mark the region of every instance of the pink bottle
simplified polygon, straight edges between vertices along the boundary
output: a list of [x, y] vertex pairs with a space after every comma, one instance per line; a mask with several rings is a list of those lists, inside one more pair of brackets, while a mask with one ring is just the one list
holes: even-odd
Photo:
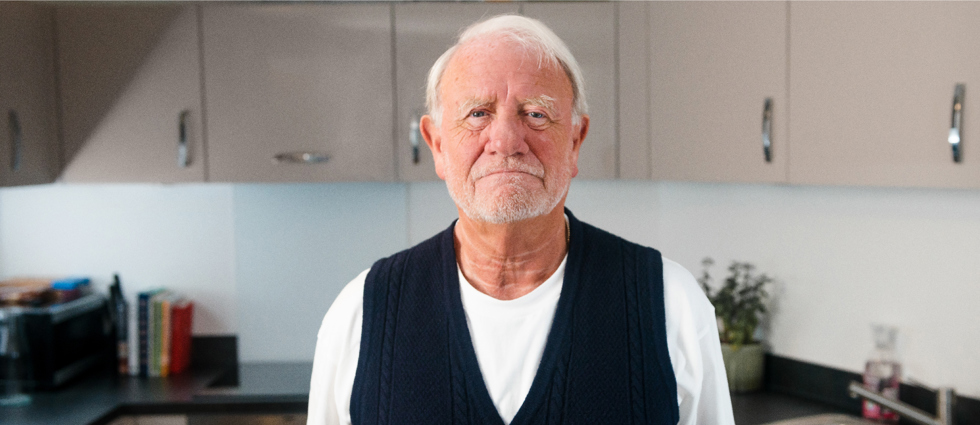
[[[901, 373], [901, 366], [895, 355], [896, 328], [884, 325], [874, 325], [873, 329], [875, 344], [875, 349], [867, 362], [863, 378], [864, 386], [868, 389], [880, 393], [886, 397], [897, 400], [899, 396], [899, 389]], [[869, 400], [865, 399], [862, 406], [863, 417], [884, 423], [898, 423], [899, 417], [895, 412]]]

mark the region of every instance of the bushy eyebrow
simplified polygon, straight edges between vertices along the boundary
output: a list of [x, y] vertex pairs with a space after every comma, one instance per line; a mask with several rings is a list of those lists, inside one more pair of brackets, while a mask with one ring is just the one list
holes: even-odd
[[459, 104], [457, 116], [465, 118], [471, 110], [481, 107], [487, 107], [496, 103], [496, 99], [491, 97], [472, 97], [466, 99]]
[[544, 95], [540, 95], [523, 99], [521, 103], [523, 105], [528, 105], [535, 106], [543, 108], [548, 112], [549, 116], [553, 118], [557, 116], [557, 112], [555, 106], [556, 100], [550, 96]]
[[[492, 107], [496, 102], [496, 98], [492, 97], [472, 97], [466, 99], [458, 105], [458, 116], [464, 118], [468, 115], [470, 111], [483, 107]], [[551, 117], [557, 117], [556, 103], [556, 99], [546, 95], [539, 95], [522, 99], [520, 103], [523, 106], [531, 105], [545, 109]]]

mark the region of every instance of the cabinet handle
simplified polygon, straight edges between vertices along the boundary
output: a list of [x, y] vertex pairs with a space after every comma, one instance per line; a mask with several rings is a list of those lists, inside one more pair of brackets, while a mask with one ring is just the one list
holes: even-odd
[[13, 110], [8, 110], [8, 118], [10, 134], [11, 153], [10, 162], [12, 171], [18, 171], [21, 165], [23, 141], [22, 140], [22, 131], [17, 113]]
[[960, 83], [955, 86], [952, 110], [951, 128], [949, 134], [948, 141], [951, 145], [953, 160], [956, 163], [961, 162], [961, 132], [962, 118], [963, 100], [965, 92], [965, 84]]
[[276, 163], [305, 164], [314, 164], [327, 162], [330, 158], [330, 156], [326, 154], [311, 152], [290, 152], [286, 153], [281, 153], [274, 156], [272, 160]]
[[180, 168], [187, 168], [191, 162], [190, 153], [188, 147], [188, 123], [190, 112], [187, 110], [183, 110], [179, 116], [179, 134], [177, 154], [177, 163]]
[[410, 124], [410, 131], [409, 138], [412, 150], [412, 164], [420, 164], [420, 141], [421, 137], [419, 123], [422, 115], [415, 113]]
[[764, 103], [764, 107], [762, 125], [762, 139], [764, 158], [767, 163], [771, 163], [772, 159], [771, 132], [772, 120], [772, 97], [767, 97]]

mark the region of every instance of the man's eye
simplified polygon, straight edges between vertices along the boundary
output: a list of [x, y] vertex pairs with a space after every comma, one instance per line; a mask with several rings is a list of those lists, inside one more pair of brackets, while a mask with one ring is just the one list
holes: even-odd
[[486, 116], [486, 112], [484, 111], [474, 111], [470, 113], [470, 117], [479, 118]]
[[550, 120], [547, 114], [539, 111], [528, 111], [525, 118], [526, 122], [531, 128], [536, 129], [543, 129], [547, 127], [551, 121]]

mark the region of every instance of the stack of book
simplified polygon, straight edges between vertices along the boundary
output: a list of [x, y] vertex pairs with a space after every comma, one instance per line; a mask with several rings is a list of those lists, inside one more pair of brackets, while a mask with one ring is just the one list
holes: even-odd
[[191, 331], [193, 316], [193, 302], [173, 292], [161, 288], [139, 293], [137, 298], [136, 319], [137, 331], [130, 334], [130, 354], [129, 367], [130, 373], [148, 377], [164, 377], [182, 372], [188, 368], [190, 360], [191, 340]]

